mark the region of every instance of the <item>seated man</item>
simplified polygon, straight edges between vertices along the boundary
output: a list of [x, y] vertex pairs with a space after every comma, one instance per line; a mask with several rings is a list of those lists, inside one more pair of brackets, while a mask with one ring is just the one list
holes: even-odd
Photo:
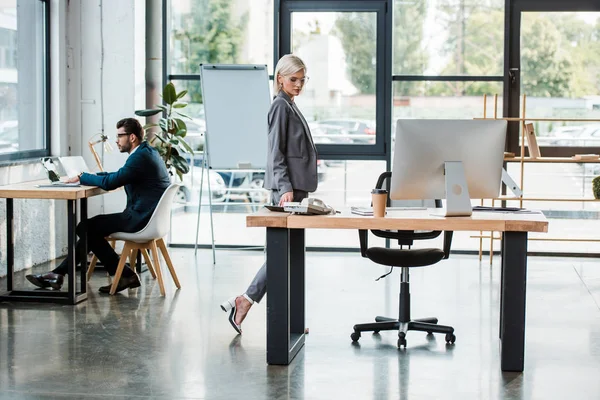
[[[124, 118], [117, 123], [117, 135], [116, 142], [120, 152], [128, 152], [129, 156], [124, 166], [114, 173], [101, 172], [96, 174], [81, 173], [78, 177], [69, 178], [68, 182], [79, 182], [83, 185], [97, 186], [108, 191], [124, 186], [127, 197], [126, 207], [123, 212], [96, 216], [87, 220], [87, 232], [83, 231], [80, 223], [76, 230], [79, 237], [87, 233], [88, 248], [98, 257], [111, 277], [115, 274], [119, 261], [119, 256], [104, 237], [116, 232], [137, 232], [147, 224], [163, 193], [170, 184], [170, 176], [158, 151], [143, 140], [143, 128], [136, 118]], [[42, 288], [50, 287], [59, 290], [63, 283], [63, 277], [68, 271], [66, 258], [57, 268], [50, 272], [42, 274], [30, 274], [25, 277], [33, 284]], [[127, 264], [118, 283], [117, 291], [141, 286], [136, 273]], [[109, 293], [111, 285], [98, 288], [101, 293]], [[79, 255], [79, 242], [76, 254], [76, 264], [80, 264]]]

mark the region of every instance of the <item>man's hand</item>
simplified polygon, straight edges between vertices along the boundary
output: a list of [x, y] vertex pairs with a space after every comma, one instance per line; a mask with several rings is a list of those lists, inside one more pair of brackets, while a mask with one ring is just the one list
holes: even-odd
[[285, 192], [281, 197], [279, 202], [279, 206], [283, 206], [285, 202], [292, 202], [293, 200], [293, 192]]
[[79, 176], [74, 176], [76, 177], [71, 177], [66, 179], [65, 182], [66, 183], [78, 183], [80, 181]]

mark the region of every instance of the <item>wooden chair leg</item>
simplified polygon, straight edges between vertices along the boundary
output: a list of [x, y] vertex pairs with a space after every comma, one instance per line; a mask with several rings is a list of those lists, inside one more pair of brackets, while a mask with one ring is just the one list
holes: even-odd
[[117, 287], [127, 259], [131, 252], [132, 246], [127, 242], [125, 242], [121, 256], [119, 262], [112, 284], [110, 292], [110, 295], [115, 295]]
[[133, 271], [135, 271], [137, 266], [137, 260], [138, 248], [133, 248], [129, 257], [130, 266]]
[[97, 263], [98, 259], [95, 254], [94, 254], [91, 261], [87, 271], [87, 280], [89, 283], [89, 281]]
[[165, 292], [162, 275], [161, 271], [160, 262], [158, 251], [156, 243], [156, 240], [152, 240], [150, 244], [152, 255], [154, 262], [155, 270], [159, 284], [159, 288], [160, 290], [161, 296], [165, 296]]
[[172, 261], [168, 252], [165, 244], [163, 239], [161, 238], [156, 241], [158, 246], [160, 249], [173, 279], [176, 286], [179, 290], [181, 287], [178, 278], [176, 274], [173, 266]]
[[[90, 264], [87, 271], [87, 281], [89, 282], [91, 276], [95, 269], [98, 259], [97, 257], [94, 253], [93, 256], [90, 262]], [[116, 240], [114, 239], [109, 239], [108, 241], [111, 246], [113, 249], [115, 248]]]
[[141, 253], [142, 254], [150, 272], [153, 278], [156, 279], [156, 274], [151, 262], [150, 259], [149, 255], [146, 249], [140, 249]]

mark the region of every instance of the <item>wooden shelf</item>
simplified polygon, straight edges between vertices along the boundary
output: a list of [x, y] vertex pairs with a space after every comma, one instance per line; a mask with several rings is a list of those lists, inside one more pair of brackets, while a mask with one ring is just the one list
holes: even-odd
[[510, 162], [514, 162], [537, 163], [600, 163], [600, 159], [586, 160], [576, 160], [570, 157], [543, 157], [535, 158], [523, 157], [525, 158], [517, 157], [505, 157], [503, 161]]
[[[600, 242], [600, 239], [584, 238], [537, 238], [533, 238], [529, 237], [528, 240], [533, 241], [543, 241], [566, 242]], [[471, 235], [470, 238], [490, 239], [490, 235]], [[493, 237], [494, 240], [501, 240], [501, 237]]]
[[537, 198], [533, 197], [523, 197], [521, 198], [512, 196], [502, 197], [495, 198], [494, 200], [499, 201], [521, 201], [519, 200], [527, 201], [550, 202], [600, 202], [600, 199], [588, 198], [557, 198], [541, 197]]

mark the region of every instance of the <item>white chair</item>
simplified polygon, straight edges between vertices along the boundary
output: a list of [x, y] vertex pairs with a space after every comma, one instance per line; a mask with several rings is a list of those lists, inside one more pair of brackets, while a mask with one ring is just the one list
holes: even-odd
[[[176, 286], [178, 289], [181, 287], [163, 239], [169, 231], [170, 225], [170, 214], [174, 197], [181, 185], [173, 182], [165, 191], [162, 196], [147, 225], [141, 230], [135, 233], [117, 232], [110, 235], [106, 240], [123, 240], [124, 244], [117, 269], [112, 284], [110, 294], [114, 295], [123, 270], [129, 256], [133, 266], [137, 251], [141, 251], [152, 275], [158, 279], [161, 296], [165, 296], [165, 291], [162, 276], [158, 248], [160, 249]], [[147, 251], [149, 249], [152, 253], [153, 263], [151, 260]], [[92, 263], [87, 274], [93, 272]]]

